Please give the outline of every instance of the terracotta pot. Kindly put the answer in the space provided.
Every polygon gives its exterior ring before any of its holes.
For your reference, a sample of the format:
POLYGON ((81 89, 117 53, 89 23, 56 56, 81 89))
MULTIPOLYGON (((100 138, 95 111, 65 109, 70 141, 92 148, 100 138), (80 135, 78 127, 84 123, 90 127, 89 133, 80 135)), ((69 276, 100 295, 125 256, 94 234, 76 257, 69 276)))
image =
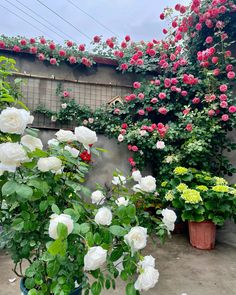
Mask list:
POLYGON ((216 225, 212 222, 211 221, 195 222, 189 221, 188 224, 189 228, 190 244, 194 247, 204 250, 209 250, 214 249, 215 243, 216 229, 216 225))

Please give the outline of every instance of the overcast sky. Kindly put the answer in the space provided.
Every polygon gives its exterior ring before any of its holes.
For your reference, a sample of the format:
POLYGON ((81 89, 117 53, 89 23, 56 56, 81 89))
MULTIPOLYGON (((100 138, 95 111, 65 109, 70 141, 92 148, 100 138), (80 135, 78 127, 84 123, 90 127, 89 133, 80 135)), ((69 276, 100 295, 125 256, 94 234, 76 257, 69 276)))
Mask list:
POLYGON ((82 0, 39 0, 59 15, 64 18, 79 30, 79 31, 74 28, 54 14, 36 0, 0 0, 1 18, 1 33, 10 36, 22 35, 27 37, 44 36, 57 42, 63 43, 63 40, 68 39, 68 34, 71 38, 78 43, 90 43, 89 39, 96 35, 102 35, 106 38, 116 35, 121 38, 128 34, 135 40, 150 40, 154 38, 159 39, 163 36, 162 31, 163 27, 165 27, 165 23, 158 18, 160 14, 166 6, 173 7, 176 3, 187 4, 190 0, 82 0), (35 29, 30 25, 11 13, 10 10, 36 27, 35 29), (69 2, 72 2, 98 21, 96 21, 74 6, 69 2), (36 21, 37 19, 48 27, 45 27, 36 21), (35 18, 34 20, 29 16, 23 13, 23 11, 35 18), (41 18, 40 16, 55 26, 54 27, 41 18), (49 28, 57 32, 60 36, 49 30, 49 28), (9 11, 5 10, 2 6, 6 7, 9 11), (78 31, 85 33, 86 37, 78 31), (102 22, 101 26, 98 22, 102 22), (20 8, 22 11, 16 8, 20 8), (38 14, 37 16, 33 12, 38 14))

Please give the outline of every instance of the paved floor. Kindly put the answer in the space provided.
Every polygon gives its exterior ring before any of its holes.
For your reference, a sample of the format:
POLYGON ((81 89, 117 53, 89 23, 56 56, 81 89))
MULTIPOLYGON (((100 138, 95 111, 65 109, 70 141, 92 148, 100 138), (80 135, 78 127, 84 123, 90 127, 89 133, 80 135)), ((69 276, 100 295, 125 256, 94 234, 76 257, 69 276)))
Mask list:
MULTIPOLYGON (((159 282, 154 289, 148 291, 142 294, 151 295, 182 295, 183 292, 189 295, 236 295, 236 227, 233 223, 218 231, 218 241, 215 250, 209 251, 198 250, 191 247, 188 242, 188 238, 183 235, 174 235, 172 239, 167 241, 164 245, 157 244, 150 241, 148 246, 146 252, 156 257, 156 263, 160 273, 160 277, 159 282)), ((9 279, 16 277, 12 271, 12 264, 10 258, 4 252, 0 252, 0 295, 20 295, 19 288, 19 282, 18 278, 14 283, 9 283, 9 279)), ((119 281, 117 290, 113 291, 103 291, 101 295, 125 295, 124 286, 126 285, 121 281, 119 281)))

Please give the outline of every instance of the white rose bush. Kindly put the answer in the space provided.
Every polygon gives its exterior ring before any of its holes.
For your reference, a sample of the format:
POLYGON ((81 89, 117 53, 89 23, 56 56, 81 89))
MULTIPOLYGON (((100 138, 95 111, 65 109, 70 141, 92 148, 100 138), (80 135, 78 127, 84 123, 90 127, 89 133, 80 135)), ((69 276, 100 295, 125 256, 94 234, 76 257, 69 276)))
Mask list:
POLYGON ((150 213, 139 206, 140 195, 149 202, 151 196, 156 199, 156 180, 151 176, 143 177, 139 171, 133 172, 132 176, 125 176, 119 172, 115 172, 109 188, 98 186, 96 190, 90 191, 84 184, 86 175, 90 170, 94 155, 99 155, 99 148, 93 147, 97 140, 97 136, 95 132, 84 126, 76 127, 74 132, 70 130, 59 130, 45 147, 37 136, 37 130, 27 127, 32 121, 32 117, 27 110, 8 107, 0 112, 2 142, 0 144, 0 223, 4 229, 0 236, 0 246, 3 242, 15 263, 14 272, 22 278, 22 283, 27 290, 29 295, 69 295, 77 288, 78 294, 83 288, 83 294, 102 295, 102 289, 115 288, 115 280, 118 276, 127 283, 126 290, 126 295, 134 295, 154 287, 158 281, 159 273, 155 266, 155 259, 150 255, 145 257, 140 253, 147 246, 148 236, 155 231, 161 239, 172 229, 174 220, 170 212, 164 211, 161 217, 152 217, 150 213), (23 273, 21 265, 26 259, 28 266, 23 273), (135 179, 138 187, 136 191, 132 190, 132 184, 135 179))

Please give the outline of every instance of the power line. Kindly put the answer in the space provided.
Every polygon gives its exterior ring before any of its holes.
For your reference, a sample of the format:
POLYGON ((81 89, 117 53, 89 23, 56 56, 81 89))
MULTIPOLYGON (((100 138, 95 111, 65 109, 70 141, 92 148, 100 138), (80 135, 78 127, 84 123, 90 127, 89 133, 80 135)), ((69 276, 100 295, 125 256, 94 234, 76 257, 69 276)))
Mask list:
MULTIPOLYGON (((47 28, 47 29, 51 31, 57 35, 64 40, 64 37, 63 37, 55 31, 51 29, 51 28, 46 25, 45 25, 41 22, 26 12, 20 8, 18 7, 14 4, 8 0, 5 0, 6 2, 10 4, 17 9, 26 15, 31 18, 35 21, 47 28)), ((60 43, 60 41, 56 40, 56 41, 60 43)))
MULTIPOLYGON (((38 17, 45 21, 47 23, 51 26, 55 28, 56 30, 60 31, 57 27, 46 19, 36 12, 22 3, 21 1, 17 0, 16 1, 24 7, 26 8, 33 13, 38 17)), ((74 38, 72 37, 66 33, 62 32, 61 32, 65 37, 62 38, 67 38, 71 39, 75 42, 76 41, 72 39, 74 38)))
POLYGON ((49 35, 41 30, 39 29, 31 23, 26 20, 25 19, 14 12, 10 10, 10 9, 6 7, 1 4, 0 3, 0 7, 4 8, 6 10, 17 17, 25 22, 31 26, 38 31, 41 31, 39 32, 44 33, 42 34, 46 36, 48 35, 51 39, 50 35, 49 35))
POLYGON ((61 16, 56 12, 49 7, 39 0, 35 0, 38 2, 49 10, 54 14, 56 15, 65 22, 71 26, 81 34, 91 41, 91 39, 88 35, 84 33, 75 26, 70 22, 66 20, 66 19, 61 16))
POLYGON ((109 29, 109 28, 99 21, 94 17, 88 13, 84 10, 82 9, 77 5, 70 0, 67 0, 67 2, 68 2, 75 7, 80 11, 82 12, 92 19, 98 24, 113 34, 118 37, 119 37, 116 33, 109 29))

